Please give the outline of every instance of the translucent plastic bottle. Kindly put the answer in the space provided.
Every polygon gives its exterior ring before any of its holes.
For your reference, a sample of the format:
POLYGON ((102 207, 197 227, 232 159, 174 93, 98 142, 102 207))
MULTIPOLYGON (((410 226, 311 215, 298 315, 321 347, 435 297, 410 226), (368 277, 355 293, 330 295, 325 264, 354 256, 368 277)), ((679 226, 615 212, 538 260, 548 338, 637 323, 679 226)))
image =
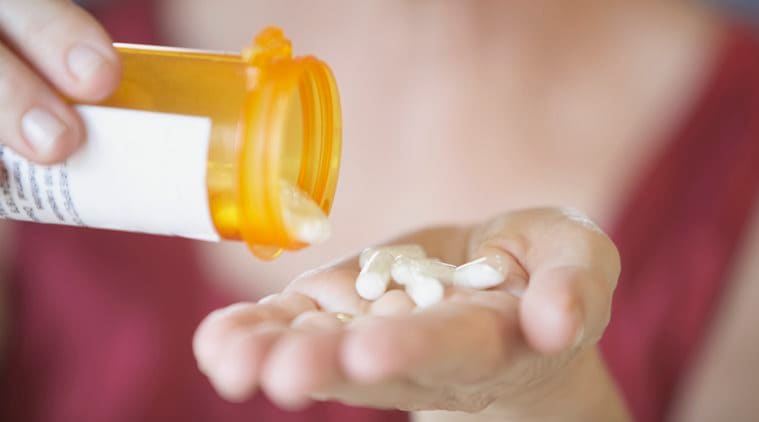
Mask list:
POLYGON ((309 218, 309 203, 323 219, 329 213, 337 183, 341 145, 341 118, 336 84, 327 65, 314 57, 292 57, 291 45, 279 29, 269 28, 260 33, 241 55, 135 45, 116 45, 123 62, 123 80, 113 95, 102 103, 78 106, 89 134, 85 146, 63 165, 48 167, 31 164, 4 148, 0 153, 7 176, 0 189, 0 214, 8 218, 210 239, 244 240, 259 257, 272 258, 283 250, 295 250, 306 246, 312 239, 302 237, 287 218, 289 211, 307 210, 297 218, 309 218), (301 204, 291 205, 293 192, 301 204))

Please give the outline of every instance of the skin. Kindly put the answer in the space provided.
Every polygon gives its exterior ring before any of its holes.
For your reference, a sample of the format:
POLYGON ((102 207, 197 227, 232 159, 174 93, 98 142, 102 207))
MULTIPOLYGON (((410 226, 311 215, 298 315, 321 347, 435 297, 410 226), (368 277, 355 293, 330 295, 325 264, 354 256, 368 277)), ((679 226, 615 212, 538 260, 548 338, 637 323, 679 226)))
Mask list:
MULTIPOLYGON (((165 1, 166 31, 193 47, 239 48, 254 28, 274 21, 286 23, 298 49, 323 55, 336 70, 343 90, 346 130, 346 147, 340 195, 353 200, 338 202, 333 218, 340 222, 333 243, 267 266, 254 264, 242 247, 216 245, 205 252, 206 262, 218 280, 250 285, 250 273, 256 274, 255 293, 279 291, 292 274, 406 231, 412 232, 402 240, 426 244, 433 254, 457 264, 485 253, 514 258, 511 279, 527 289, 521 301, 504 291, 448 291, 444 303, 420 312, 410 312, 408 299, 398 292, 373 305, 360 301, 350 287, 357 271, 355 259, 299 277, 265 303, 245 303, 211 314, 198 330, 194 344, 199 366, 223 397, 242 401, 260 387, 282 406, 298 407, 314 399, 335 399, 367 406, 478 412, 472 415, 450 412, 418 414, 426 420, 625 420, 629 416, 594 347, 607 323, 610 299, 620 267, 615 249, 603 233, 568 216, 559 208, 533 208, 540 203, 571 204, 585 210, 607 229, 627 186, 660 147, 655 141, 679 119, 707 76, 693 69, 707 69, 720 31, 706 15, 685 3, 584 1, 571 7, 547 7, 543 2, 478 2, 478 8, 463 2, 324 2, 313 8, 281 2, 165 1), (393 198, 380 221, 365 222, 378 208, 377 198, 393 198), (348 323, 335 318, 335 311, 355 315, 348 323), (209 23, 234 20, 226 32, 209 23), (420 341, 403 341, 411 330, 420 341), (399 192, 398 181, 413 181, 399 192), (439 190, 440 180, 448 180, 445 192, 439 190), (476 224, 491 214, 499 219, 476 224), (368 84, 366 75, 383 75, 368 84)), ((103 99, 118 81, 118 63, 104 31, 70 2, 52 0, 0 1, 1 65, 0 94, 0 139, 26 157, 39 162, 60 161, 82 141, 79 119, 54 91, 82 101, 103 99), (66 127, 45 151, 35 149, 21 130, 24 113, 38 106, 56 115, 66 127), (66 57, 75 45, 87 45, 104 59, 98 65, 89 60, 85 77, 75 76, 66 57)), ((708 402, 703 389, 694 388, 681 414, 693 414, 691 401, 708 402)), ((700 384, 710 384, 722 373, 719 368, 695 376, 700 384)), ((725 327, 739 328, 737 316, 725 315, 725 327)), ((732 342, 715 356, 728 356, 741 342, 732 342)), ((719 361, 708 352, 704 366, 719 361)))
MULTIPOLYGON (((343 171, 334 211, 335 235, 328 244, 260 266, 241 245, 214 245, 205 250, 208 268, 229 288, 252 297, 279 290, 298 273, 411 229, 441 222, 474 222, 504 210, 550 203, 571 204, 587 212, 608 231, 621 202, 643 168, 657 153, 704 86, 721 36, 719 25, 691 2, 654 2, 584 1, 565 8, 552 7, 553 14, 535 13, 546 2, 504 2, 450 3, 389 1, 344 2, 327 0, 306 8, 302 3, 226 0, 212 4, 198 0, 169 0, 164 3, 164 26, 177 45, 237 50, 249 40, 251 29, 277 22, 292 37, 297 51, 315 53, 327 59, 337 74, 343 100, 345 145, 343 171), (390 198, 393 206, 383 208, 381 219, 365 220, 390 198), (212 14, 228 24, 222 32, 206 17, 212 14), (454 180, 449 177, 451 169, 459 169, 454 180), (400 180, 408 188, 397 190, 400 180), (441 191, 440 180, 448 180, 441 191)), ((688 382, 689 387, 676 398, 674 420, 714 420, 704 415, 734 415, 736 420, 747 419, 757 413, 757 402, 738 391, 755 391, 755 380, 750 371, 726 368, 728 362, 742 362, 751 367, 753 360, 735 357, 754 356, 759 344, 751 334, 754 308, 759 299, 744 281, 759 278, 759 270, 740 265, 729 283, 735 291, 722 303, 719 329, 714 330, 688 382)), ((421 421, 481 420, 482 415, 467 416, 448 412, 420 412, 414 416, 421 421)), ((759 235, 750 233, 742 254, 749 256, 759 255, 759 235)))
POLYGON ((84 131, 78 115, 67 106, 58 92, 78 101, 96 101, 104 98, 117 86, 120 76, 119 60, 107 34, 92 17, 71 2, 51 0, 35 0, 20 2, 12 0, 1 0, 0 5, 0 76, 0 108, 4 111, 0 117, 0 139, 8 146, 29 159, 41 163, 58 162, 74 150, 81 143, 84 131), (45 113, 57 130, 45 137, 43 145, 36 145, 23 129, 24 116, 31 111, 45 113))
POLYGON ((683 7, 666 8, 653 1, 631 6, 628 2, 584 1, 583 7, 562 9, 552 16, 529 8, 533 2, 510 6, 499 1, 480 1, 477 8, 467 4, 442 6, 439 2, 369 1, 357 5, 339 0, 322 1, 323 7, 299 8, 297 2, 258 2, 231 0, 209 5, 201 1, 167 1, 164 26, 175 44, 229 50, 245 45, 255 30, 275 21, 286 29, 298 53, 315 53, 329 62, 340 84, 344 123, 344 147, 341 175, 332 216, 334 237, 327 243, 261 266, 242 245, 228 244, 205 247, 207 264, 222 282, 253 296, 275 292, 303 271, 406 232, 440 224, 475 224, 506 210, 556 204, 572 206, 585 211, 604 229, 609 231, 621 205, 647 163, 661 150, 661 142, 680 121, 703 82, 717 38, 708 17, 683 7), (209 14, 230 24, 219 32, 209 14), (381 206, 382 218, 372 217, 381 206))
POLYGON ((502 289, 482 291, 450 287, 443 302, 421 310, 414 310, 404 293, 390 292, 391 297, 373 304, 358 297, 354 285, 358 272, 357 259, 302 275, 281 292, 258 303, 241 303, 210 315, 197 330, 193 347, 200 367, 224 398, 243 401, 259 388, 280 406, 299 409, 313 398, 336 400, 357 405, 414 410, 440 409, 480 413, 478 417, 535 421, 566 414, 565 420, 629 420, 626 411, 604 369, 594 345, 608 323, 611 297, 621 268, 615 246, 601 231, 554 208, 509 212, 472 230, 456 228, 437 228, 409 235, 396 243, 419 242, 433 255, 456 264, 482 256, 499 255, 505 260, 510 286, 521 285, 525 290, 521 299, 502 289), (339 322, 334 313, 352 314, 352 322, 339 322), (552 400, 553 408, 546 413, 542 400, 552 400), (579 384, 592 386, 579 392, 579 384))

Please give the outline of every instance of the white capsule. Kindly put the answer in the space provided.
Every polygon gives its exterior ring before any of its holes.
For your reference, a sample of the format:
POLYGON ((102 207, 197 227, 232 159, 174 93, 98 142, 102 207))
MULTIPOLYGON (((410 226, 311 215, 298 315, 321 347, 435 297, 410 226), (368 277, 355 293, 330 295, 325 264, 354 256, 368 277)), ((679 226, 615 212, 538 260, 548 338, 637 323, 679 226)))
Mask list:
POLYGON ((494 287, 504 282, 506 274, 502 257, 494 255, 480 258, 465 264, 457 268, 453 275, 453 284, 460 287, 479 289, 486 289, 494 287))
POLYGON ((439 302, 443 299, 444 293, 444 286, 439 280, 432 277, 421 276, 417 276, 413 281, 405 285, 405 290, 408 295, 417 306, 421 308, 430 306, 439 302))
POLYGON ((396 258, 391 270, 391 276, 398 284, 405 285, 413 281, 416 277, 423 276, 435 278, 440 281, 448 283, 452 282, 454 272, 456 267, 438 260, 425 258, 419 259, 412 258, 405 256, 400 256, 396 258))
POLYGON ((403 245, 398 245, 382 247, 370 247, 361 252, 359 259, 359 264, 362 269, 364 267, 368 259, 375 251, 380 250, 384 251, 390 254, 395 258, 403 256, 414 258, 426 258, 426 253, 420 245, 414 244, 405 244, 403 245))
POLYGON ((331 230, 328 218, 319 206, 304 192, 292 184, 283 180, 280 184, 280 189, 283 217, 286 229, 290 236, 299 241, 310 244, 317 244, 322 243, 330 237, 331 230))
POLYGON ((366 264, 362 269, 357 278, 356 283, 356 290, 359 296, 367 300, 375 300, 382 296, 387 289, 390 279, 390 270, 393 264, 394 260, 392 255, 382 250, 378 250, 368 258, 366 264))
POLYGON ((414 259, 406 257, 399 257, 395 259, 391 269, 391 277, 397 284, 404 285, 412 283, 418 273, 416 264, 414 259))
POLYGON ((456 269, 456 266, 434 259, 419 260, 420 266, 420 271, 422 275, 435 278, 444 283, 452 283, 454 274, 456 269))

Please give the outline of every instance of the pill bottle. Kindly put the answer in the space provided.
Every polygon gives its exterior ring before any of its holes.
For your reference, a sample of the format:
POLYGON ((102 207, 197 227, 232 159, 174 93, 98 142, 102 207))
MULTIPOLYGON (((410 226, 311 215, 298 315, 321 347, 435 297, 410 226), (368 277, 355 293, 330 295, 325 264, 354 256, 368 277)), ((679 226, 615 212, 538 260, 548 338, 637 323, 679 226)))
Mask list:
POLYGON ((32 164, 5 147, 0 152, 4 176, 0 185, 0 216, 13 219, 178 236, 209 240, 243 240, 259 258, 274 258, 284 250, 298 250, 314 240, 298 232, 287 219, 288 211, 302 212, 295 217, 309 219, 314 210, 324 218, 329 214, 337 183, 341 146, 341 116, 336 84, 328 66, 314 56, 293 57, 290 42, 278 28, 267 28, 254 38, 252 45, 237 54, 138 45, 116 44, 123 66, 122 81, 112 96, 96 104, 76 104, 88 132, 84 146, 61 165, 47 166, 32 164))

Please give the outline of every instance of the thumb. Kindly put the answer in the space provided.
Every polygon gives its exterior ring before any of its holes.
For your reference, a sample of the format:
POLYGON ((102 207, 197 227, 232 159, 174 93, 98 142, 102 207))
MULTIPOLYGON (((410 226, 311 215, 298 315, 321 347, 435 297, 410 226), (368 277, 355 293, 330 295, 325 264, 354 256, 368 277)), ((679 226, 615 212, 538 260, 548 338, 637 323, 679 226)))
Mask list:
POLYGON ((518 232, 506 229, 495 220, 476 227, 472 232, 469 240, 467 258, 468 262, 458 267, 453 277, 455 286, 470 288, 483 289, 493 288, 499 290, 504 290, 518 297, 523 295, 528 283, 528 273, 518 257, 526 250, 525 242, 518 232))
POLYGON ((520 323, 525 340, 534 350, 544 353, 555 353, 585 344, 592 344, 600 338, 609 321, 612 296, 619 273, 619 256, 612 241, 585 216, 577 212, 561 208, 536 208, 511 212, 487 223, 474 231, 470 243, 470 254, 474 257, 485 257, 468 265, 489 263, 496 269, 499 265, 505 280, 501 288, 515 290, 521 287, 523 294, 520 306, 520 323))

